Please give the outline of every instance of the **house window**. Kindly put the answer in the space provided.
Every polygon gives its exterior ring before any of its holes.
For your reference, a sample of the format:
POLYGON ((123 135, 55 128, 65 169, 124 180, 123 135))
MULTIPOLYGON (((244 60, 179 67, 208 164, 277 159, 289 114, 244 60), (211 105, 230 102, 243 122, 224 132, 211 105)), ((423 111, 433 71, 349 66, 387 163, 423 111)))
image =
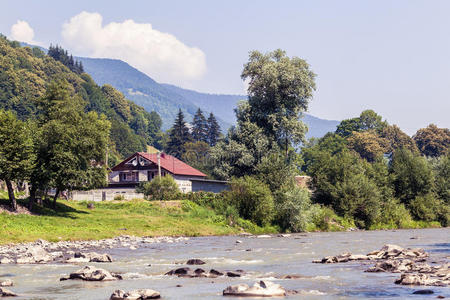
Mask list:
POLYGON ((138 172, 121 172, 120 175, 120 181, 123 182, 137 182, 138 180, 138 172))

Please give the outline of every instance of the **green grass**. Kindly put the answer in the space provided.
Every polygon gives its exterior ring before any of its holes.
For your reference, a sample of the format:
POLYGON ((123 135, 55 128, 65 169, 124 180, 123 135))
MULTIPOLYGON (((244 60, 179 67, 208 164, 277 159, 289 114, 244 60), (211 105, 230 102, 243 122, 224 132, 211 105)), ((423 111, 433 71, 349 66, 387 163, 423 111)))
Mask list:
MULTIPOLYGON (((177 202, 173 201, 169 204, 158 202, 152 202, 144 200, 96 202, 94 209, 87 209, 87 202, 63 201, 59 199, 56 211, 49 208, 38 206, 33 210, 34 215, 21 214, 17 215, 12 215, 4 213, 0 213, 0 244, 34 241, 38 239, 44 239, 49 241, 72 240, 92 240, 108 238, 126 234, 137 236, 193 236, 237 234, 243 230, 239 225, 229 226, 225 218, 216 214, 210 209, 205 208, 188 201, 177 202)), ((252 224, 249 228, 251 233, 274 232, 272 228, 264 229, 252 224)), ((7 204, 8 200, 0 200, 0 204, 7 204)))

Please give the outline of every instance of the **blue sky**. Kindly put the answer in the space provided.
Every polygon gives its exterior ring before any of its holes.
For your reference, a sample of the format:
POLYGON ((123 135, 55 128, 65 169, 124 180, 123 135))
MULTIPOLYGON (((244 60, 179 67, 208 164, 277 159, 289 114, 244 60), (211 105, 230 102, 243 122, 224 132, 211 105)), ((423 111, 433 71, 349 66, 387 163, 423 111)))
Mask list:
POLYGON ((317 74, 317 90, 310 106, 310 114, 329 119, 342 119, 357 116, 363 109, 374 109, 391 123, 396 124, 411 135, 419 128, 434 123, 441 127, 450 127, 450 1, 362 1, 181 1, 38 1, 2 0, 0 14, 0 32, 6 35, 23 37, 45 46, 52 42, 61 44, 77 55, 121 58, 159 81, 172 83, 200 91, 216 93, 243 93, 245 86, 239 77, 250 50, 268 51, 278 48, 286 50, 289 55, 306 59, 317 74), (11 28, 19 20, 25 21, 34 34, 22 22, 13 35, 11 28))

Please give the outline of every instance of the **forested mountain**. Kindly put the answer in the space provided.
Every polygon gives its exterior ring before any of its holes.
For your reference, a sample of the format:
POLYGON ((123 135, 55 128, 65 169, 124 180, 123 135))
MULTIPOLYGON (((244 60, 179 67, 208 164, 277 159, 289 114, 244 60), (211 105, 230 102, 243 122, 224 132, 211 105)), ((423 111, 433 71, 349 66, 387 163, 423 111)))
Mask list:
MULTIPOLYGON (((185 113, 186 121, 191 122, 198 108, 206 112, 212 112, 217 118, 223 132, 236 122, 234 110, 240 100, 245 100, 248 96, 242 95, 208 94, 182 88, 168 84, 160 84, 145 74, 121 60, 97 58, 75 57, 76 60, 81 61, 86 72, 91 75, 95 82, 100 85, 110 84, 123 93, 126 97, 144 108, 148 111, 155 111, 161 116, 162 122, 162 129, 167 130, 172 124, 180 107, 185 113)), ((309 130, 305 137, 322 137, 328 132, 334 132, 340 121, 322 119, 308 114, 304 114, 303 120, 308 126, 309 130)), ((22 45, 31 46, 23 42, 22 45)), ((38 47, 42 50, 46 49, 38 47)))
MULTIPOLYGON (((47 86, 54 80, 66 80, 73 89, 72 93, 81 96, 86 102, 86 110, 106 115, 111 124, 111 134, 110 157, 111 163, 135 151, 144 150, 147 144, 158 144, 158 139, 160 135, 161 119, 157 113, 147 111, 124 97, 124 95, 110 85, 98 86, 87 73, 77 74, 61 62, 67 62, 66 57, 61 57, 58 61, 46 54, 40 48, 23 47, 17 42, 12 42, 0 35, 0 108, 15 111, 19 118, 24 120, 37 117, 38 112, 37 101, 45 94, 47 86)), ((69 55, 63 52, 62 56, 69 55)))

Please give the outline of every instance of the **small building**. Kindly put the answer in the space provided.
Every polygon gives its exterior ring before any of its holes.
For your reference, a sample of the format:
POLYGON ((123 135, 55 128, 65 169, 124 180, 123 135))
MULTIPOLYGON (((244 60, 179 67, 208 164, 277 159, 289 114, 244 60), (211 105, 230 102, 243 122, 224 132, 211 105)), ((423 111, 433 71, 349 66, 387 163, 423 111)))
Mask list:
MULTIPOLYGON (((135 188, 139 183, 149 181, 159 176, 158 159, 158 153, 137 152, 132 155, 111 169, 109 176, 109 188, 135 188)), ((224 181, 213 180, 207 179, 205 174, 174 157, 164 153, 160 153, 159 163, 161 170, 161 176, 171 175, 177 183, 180 190, 184 193, 195 191, 204 191, 219 192, 228 189, 228 183, 224 181)))

